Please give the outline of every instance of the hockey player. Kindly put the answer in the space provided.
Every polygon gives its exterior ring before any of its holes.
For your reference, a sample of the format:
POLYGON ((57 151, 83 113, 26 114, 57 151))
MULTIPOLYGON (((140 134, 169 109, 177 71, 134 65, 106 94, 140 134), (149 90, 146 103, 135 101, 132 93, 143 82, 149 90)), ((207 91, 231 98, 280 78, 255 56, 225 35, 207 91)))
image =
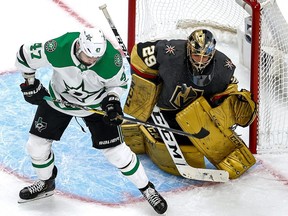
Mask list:
POLYGON ((59 140, 73 116, 82 117, 90 131, 94 148, 99 149, 109 161, 121 171, 140 191, 157 213, 162 214, 167 210, 167 204, 163 197, 159 194, 149 180, 139 159, 124 142, 120 125, 122 121, 118 116, 123 114, 119 98, 127 87, 127 81, 124 71, 121 55, 104 36, 102 30, 95 28, 89 28, 79 32, 69 32, 59 37, 43 43, 32 43, 22 45, 17 53, 16 66, 22 72, 25 82, 20 85, 25 101, 38 106, 30 131, 27 147, 34 168, 40 180, 22 189, 19 194, 22 202, 28 201, 52 194, 55 187, 55 179, 57 175, 57 169, 54 163, 54 155, 52 149, 53 140, 59 140), (36 69, 46 66, 52 67, 53 71, 48 92, 35 75, 36 69), (44 100, 43 96, 49 96, 53 99, 59 99, 79 105, 102 109, 106 112, 106 116, 63 105, 52 100, 44 100))
MULTIPOLYGON (((160 108, 161 112, 171 128, 179 129, 192 134, 199 132, 202 126, 211 133, 203 139, 174 135, 180 145, 193 146, 213 164, 218 168, 228 171, 230 178, 237 178, 255 163, 255 159, 243 141, 234 131, 235 125, 245 127, 252 123, 256 114, 255 104, 249 91, 245 90, 238 91, 237 81, 234 77, 235 66, 227 56, 215 48, 216 41, 211 31, 204 29, 197 29, 192 32, 187 40, 165 40, 149 41, 136 44, 133 48, 131 54, 131 63, 133 71, 131 88, 123 111, 143 121, 148 120, 155 104, 160 108)), ((161 142, 152 139, 153 134, 148 129, 143 133, 148 135, 146 140, 150 140, 145 147, 152 159, 160 168, 173 174, 177 174, 174 168, 167 166, 167 161, 172 159, 168 156, 164 165, 162 154, 158 153, 162 151, 161 142)), ((204 165, 203 159, 200 163, 200 167, 204 165)), ((193 163, 193 152, 191 159, 193 163)))

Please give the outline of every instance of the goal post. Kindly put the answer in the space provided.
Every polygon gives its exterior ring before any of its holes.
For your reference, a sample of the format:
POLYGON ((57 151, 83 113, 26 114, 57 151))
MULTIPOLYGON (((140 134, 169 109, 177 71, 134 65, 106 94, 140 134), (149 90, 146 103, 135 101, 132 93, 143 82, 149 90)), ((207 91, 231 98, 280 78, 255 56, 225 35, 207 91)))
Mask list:
POLYGON ((240 63, 250 72, 249 85, 254 98, 258 106, 258 116, 249 129, 249 143, 247 143, 252 153, 257 153, 288 152, 288 26, 286 21, 281 13, 276 0, 162 0, 128 0, 129 4, 128 27, 128 51, 130 52, 135 42, 166 38, 177 38, 181 39, 186 38, 194 29, 202 26, 216 32, 216 39, 236 42, 239 48, 238 54, 240 63))
MULTIPOLYGON (((257 103, 259 107, 259 99, 258 97, 259 93, 258 89, 259 79, 259 67, 260 61, 259 63, 260 49, 261 49, 260 44, 261 34, 260 36, 261 29, 260 22, 261 24, 260 11, 261 7, 258 1, 245 0, 242 5, 244 10, 245 8, 245 3, 247 3, 248 4, 250 8, 246 8, 247 11, 251 9, 252 20, 251 43, 251 56, 250 79, 250 90, 253 96, 253 98, 257 103)), ((256 118, 252 124, 250 125, 249 144, 249 148, 253 154, 257 154, 258 124, 258 116, 256 116, 256 118)), ((238 0, 237 4, 242 3, 238 0)))

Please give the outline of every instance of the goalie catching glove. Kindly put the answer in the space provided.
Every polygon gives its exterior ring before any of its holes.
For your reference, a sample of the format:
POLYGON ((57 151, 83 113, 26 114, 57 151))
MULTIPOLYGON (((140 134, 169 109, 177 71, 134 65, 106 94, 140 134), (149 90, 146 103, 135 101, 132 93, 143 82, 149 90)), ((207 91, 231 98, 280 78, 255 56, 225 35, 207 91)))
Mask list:
POLYGON ((107 95, 103 100, 101 104, 101 107, 106 113, 103 118, 103 119, 106 124, 113 125, 120 125, 123 121, 124 120, 118 117, 123 115, 123 112, 121 106, 120 101, 118 97, 114 95, 107 95))
POLYGON ((24 98, 28 103, 36 105, 39 105, 45 101, 43 98, 45 96, 49 96, 49 94, 46 88, 42 85, 38 79, 35 79, 34 83, 31 85, 30 86, 27 82, 20 84, 21 91, 23 92, 24 98))

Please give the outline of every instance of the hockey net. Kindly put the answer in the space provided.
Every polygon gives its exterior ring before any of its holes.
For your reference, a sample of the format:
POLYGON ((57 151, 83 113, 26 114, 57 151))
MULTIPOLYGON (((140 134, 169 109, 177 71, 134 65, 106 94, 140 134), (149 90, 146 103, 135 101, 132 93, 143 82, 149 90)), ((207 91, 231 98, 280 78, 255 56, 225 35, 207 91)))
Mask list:
POLYGON ((129 0, 128 39, 128 50, 130 51, 135 42, 165 38, 187 38, 194 28, 203 27, 213 30, 216 35, 216 39, 238 44, 240 60, 250 71, 250 89, 258 103, 258 116, 256 120, 250 128, 249 147, 252 153, 261 153, 288 152, 288 36, 288 26, 275 0, 258 0, 258 2, 253 0, 129 0), (243 61, 243 57, 247 59, 247 55, 249 60, 243 61))

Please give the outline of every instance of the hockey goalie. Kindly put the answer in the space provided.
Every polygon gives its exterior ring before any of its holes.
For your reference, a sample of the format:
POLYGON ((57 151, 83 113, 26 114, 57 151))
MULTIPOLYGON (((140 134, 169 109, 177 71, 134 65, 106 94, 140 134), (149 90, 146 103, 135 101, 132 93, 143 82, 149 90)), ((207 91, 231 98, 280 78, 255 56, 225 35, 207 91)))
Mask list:
MULTIPOLYGON (((192 167, 205 168, 204 156, 218 169, 227 171, 231 180, 240 176, 256 163, 255 159, 244 142, 235 131, 236 126, 246 127, 252 123, 256 115, 256 105, 252 98, 251 93, 244 89, 238 91, 238 82, 234 75, 235 67, 230 58, 215 48, 216 41, 211 31, 204 29, 197 29, 190 34, 187 40, 162 40, 142 42, 134 45, 131 55, 132 81, 124 108, 124 112, 142 121, 151 121, 151 114, 154 106, 159 107, 163 116, 171 128, 194 134, 203 128, 209 132, 207 136, 200 138, 190 137, 174 134, 187 163, 192 167)), ((173 160, 170 156, 163 140, 159 135, 157 129, 135 124, 123 124, 122 126, 126 143, 137 153, 147 153, 153 162, 164 171, 176 175, 180 175, 173 160)))

